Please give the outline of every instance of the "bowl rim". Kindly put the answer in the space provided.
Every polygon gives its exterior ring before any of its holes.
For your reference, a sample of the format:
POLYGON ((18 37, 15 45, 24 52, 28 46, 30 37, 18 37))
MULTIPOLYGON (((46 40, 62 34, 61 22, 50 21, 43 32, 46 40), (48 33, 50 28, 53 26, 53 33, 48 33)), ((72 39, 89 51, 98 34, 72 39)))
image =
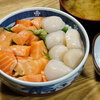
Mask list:
POLYGON ((89 40, 88 36, 86 31, 79 21, 78 21, 73 17, 71 15, 67 14, 64 12, 56 9, 45 7, 33 7, 29 8, 26 8, 19 10, 16 11, 11 13, 3 18, 3 19, 0 20, 0 24, 8 18, 19 13, 26 12, 24 11, 37 10, 42 10, 55 12, 67 17, 68 18, 74 22, 77 23, 78 27, 80 27, 80 28, 82 31, 84 35, 86 43, 86 51, 84 55, 84 57, 80 64, 70 73, 69 74, 55 80, 44 82, 32 82, 22 81, 14 78, 8 75, 2 71, 0 70, 1 75, 5 77, 11 81, 19 84, 31 86, 43 86, 52 85, 63 81, 75 74, 85 63, 86 60, 88 56, 90 47, 89 40))
POLYGON ((63 0, 60 0, 60 3, 63 8, 70 14, 77 18, 88 21, 93 21, 93 22, 97 21, 96 22, 100 21, 100 19, 96 20, 90 19, 84 18, 77 16, 69 11, 70 10, 66 9, 63 3, 63 0))
POLYGON ((96 40, 98 37, 99 35, 100 37, 100 33, 98 33, 98 35, 97 33, 93 39, 92 46, 92 54, 93 62, 95 66, 95 68, 98 72, 99 74, 100 72, 100 68, 96 61, 94 53, 94 49, 96 40))

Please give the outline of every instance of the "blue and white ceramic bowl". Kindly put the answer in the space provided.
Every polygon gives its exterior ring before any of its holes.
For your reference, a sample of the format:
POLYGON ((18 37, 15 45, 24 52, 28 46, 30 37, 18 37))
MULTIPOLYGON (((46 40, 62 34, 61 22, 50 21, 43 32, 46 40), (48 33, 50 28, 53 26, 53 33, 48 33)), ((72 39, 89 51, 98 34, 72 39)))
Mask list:
POLYGON ((62 18, 65 23, 69 25, 73 28, 76 28, 79 32, 83 42, 85 55, 84 56, 83 60, 81 62, 78 66, 77 68, 67 75, 58 79, 52 81, 44 82, 27 82, 19 80, 16 79, 6 74, 2 71, 0 69, 0 78, 2 82, 8 86, 16 91, 20 92, 18 93, 35 94, 46 94, 50 93, 55 92, 64 88, 68 86, 74 81, 76 80, 76 79, 80 74, 82 70, 88 56, 89 50, 89 39, 87 34, 84 28, 76 19, 71 16, 70 15, 58 10, 50 8, 40 7, 36 7, 32 8, 28 8, 17 11, 12 13, 5 17, 0 21, 0 25, 5 27, 9 27, 10 25, 10 27, 14 25, 16 20, 19 19, 32 19, 33 17, 37 17, 41 16, 45 17, 52 16, 58 16, 62 18))

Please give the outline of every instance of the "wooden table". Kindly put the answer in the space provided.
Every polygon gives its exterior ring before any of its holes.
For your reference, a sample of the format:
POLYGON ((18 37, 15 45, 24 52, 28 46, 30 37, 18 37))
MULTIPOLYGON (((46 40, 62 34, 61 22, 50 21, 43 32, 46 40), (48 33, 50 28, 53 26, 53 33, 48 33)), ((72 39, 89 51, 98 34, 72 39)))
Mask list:
MULTIPOLYGON (((83 70, 81 74, 78 79, 74 82, 73 83, 72 85, 66 88, 61 92, 60 92, 55 95, 44 96, 38 97, 28 97, 22 96, 13 92, 6 86, 0 82, 0 100, 100 100, 100 85, 99 80, 100 82, 100 77, 95 73, 94 68, 93 62, 92 60, 92 56, 93 55, 89 54, 87 61, 83 70)), ((40 7, 40 6, 44 7, 48 7, 52 8, 59 9, 59 0, 0 0, 0 19, 7 15, 8 14, 14 11, 25 8, 32 7, 40 7)))

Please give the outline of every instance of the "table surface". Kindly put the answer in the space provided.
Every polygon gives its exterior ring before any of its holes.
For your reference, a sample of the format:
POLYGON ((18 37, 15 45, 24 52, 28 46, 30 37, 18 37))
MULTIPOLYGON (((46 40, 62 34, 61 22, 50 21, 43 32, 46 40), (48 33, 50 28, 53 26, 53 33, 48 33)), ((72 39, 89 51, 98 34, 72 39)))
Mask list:
MULTIPOLYGON (((6 86, 4 84, 0 82, 0 100, 100 100, 100 85, 99 80, 100 82, 100 78, 95 72, 93 63, 92 58, 91 52, 88 57, 87 61, 81 74, 76 81, 72 83, 72 85, 66 88, 62 91, 56 94, 56 95, 42 96, 36 97, 38 96, 29 97, 28 95, 27 97, 17 94, 13 92, 6 86)), ((1 19, 8 14, 14 11, 25 8, 32 7, 48 7, 52 8, 59 9, 59 0, 0 0, 0 19, 1 19)))

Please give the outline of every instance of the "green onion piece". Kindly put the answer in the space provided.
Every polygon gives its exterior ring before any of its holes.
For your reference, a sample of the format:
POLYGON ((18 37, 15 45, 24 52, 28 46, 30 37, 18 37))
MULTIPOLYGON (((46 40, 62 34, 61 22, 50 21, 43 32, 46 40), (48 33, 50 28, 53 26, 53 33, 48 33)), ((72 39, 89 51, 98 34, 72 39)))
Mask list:
POLYGON ((4 28, 4 29, 10 32, 14 32, 11 30, 11 28, 2 27, 4 28))
POLYGON ((46 57, 50 60, 52 59, 50 57, 48 53, 47 55, 45 52, 43 52, 46 57))
POLYGON ((15 45, 17 45, 12 39, 12 42, 10 46, 15 45))
POLYGON ((34 33, 36 35, 38 35, 42 32, 39 30, 35 30, 34 33))
POLYGON ((31 30, 27 30, 30 31, 33 33, 35 32, 31 30))
POLYGON ((45 29, 39 29, 38 31, 38 29, 33 32, 38 35, 42 33, 41 32, 45 31, 43 30, 45 29))
POLYGON ((61 30, 64 31, 66 33, 68 29, 68 27, 65 27, 61 30))
POLYGON ((29 46, 26 44, 24 44, 24 46, 29 46))
POLYGON ((45 36, 40 35, 39 38, 43 40, 44 42, 45 40, 45 36))
POLYGON ((32 31, 33 30, 29 30, 27 31, 31 31, 33 34, 38 35, 40 34, 38 30, 32 31))
POLYGON ((44 30, 39 34, 41 35, 45 35, 46 37, 47 33, 45 30, 44 30))

